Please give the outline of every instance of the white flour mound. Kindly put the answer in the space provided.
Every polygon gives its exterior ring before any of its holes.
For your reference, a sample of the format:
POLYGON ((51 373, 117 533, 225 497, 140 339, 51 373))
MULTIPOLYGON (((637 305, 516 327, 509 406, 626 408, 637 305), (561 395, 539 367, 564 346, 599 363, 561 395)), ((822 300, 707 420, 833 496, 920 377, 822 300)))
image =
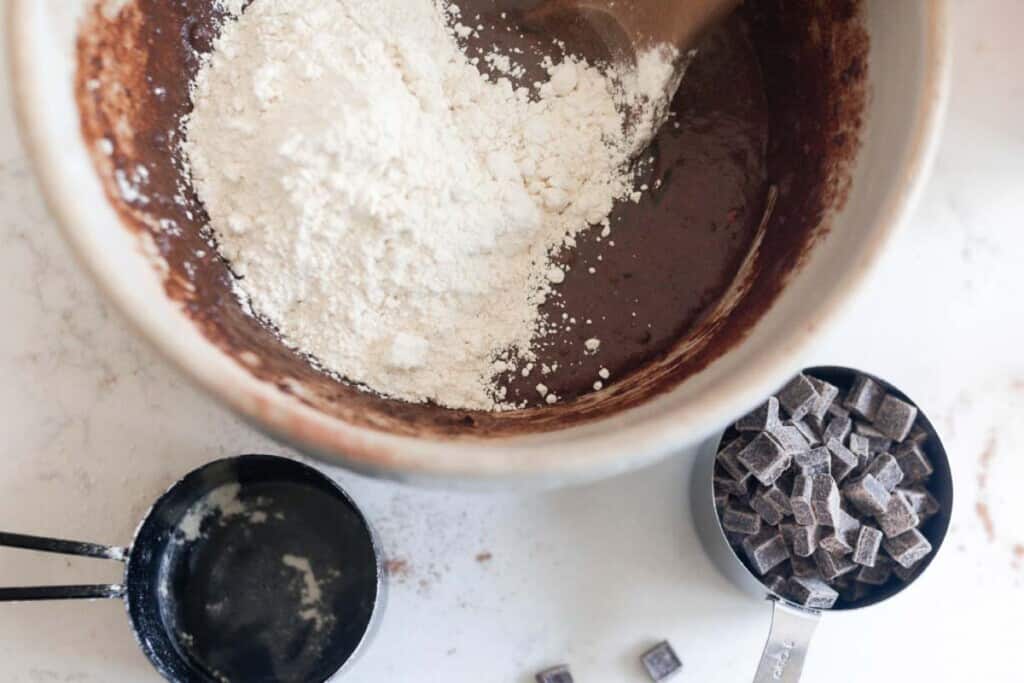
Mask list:
POLYGON ((508 408, 492 380, 496 372, 531 359, 530 342, 541 330, 538 306, 565 274, 551 265, 550 252, 572 244, 572 235, 607 218, 615 200, 632 194, 628 144, 609 80, 595 68, 571 58, 548 67, 550 78, 534 98, 505 79, 487 79, 459 48, 452 28, 459 11, 436 0, 259 0, 226 27, 196 79, 183 147, 197 191, 207 209, 223 255, 230 261, 253 310, 276 326, 285 342, 316 358, 324 367, 389 397, 467 409, 508 408))

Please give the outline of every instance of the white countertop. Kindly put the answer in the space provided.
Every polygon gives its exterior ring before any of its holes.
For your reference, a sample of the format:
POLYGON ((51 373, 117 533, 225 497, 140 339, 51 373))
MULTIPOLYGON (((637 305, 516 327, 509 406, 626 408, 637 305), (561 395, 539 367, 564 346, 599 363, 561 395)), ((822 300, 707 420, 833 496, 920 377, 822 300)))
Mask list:
MULTIPOLYGON (((951 531, 940 557, 912 588, 885 604, 855 613, 826 615, 811 648, 805 681, 1021 681, 1018 651, 1024 641, 1024 497, 1018 489, 1024 479, 1024 314, 1024 3, 1014 0, 951 3, 956 58, 953 103, 935 172, 910 227, 898 236, 870 283, 822 340, 811 361, 859 366, 888 378, 916 398, 944 433, 956 477, 957 504, 951 531), (990 510, 991 528, 984 526, 978 504, 990 510)), ((688 457, 678 457, 649 469, 591 486, 530 496, 487 496, 418 491, 342 473, 338 476, 377 525, 390 558, 406 561, 407 570, 394 577, 381 633, 346 681, 508 681, 528 683, 537 669, 568 660, 580 682, 645 681, 635 657, 653 642, 668 637, 686 664, 680 681, 749 682, 767 633, 770 611, 716 575, 701 550, 687 516, 688 457)), ((0 529, 125 545, 148 504, 177 477, 209 459, 242 452, 285 452, 186 383, 127 328, 75 263, 47 214, 15 135, 6 83, 0 96, 0 313, 7 331, 0 338, 0 529)), ((158 681, 132 639, 122 605, 110 602, 0 605, 0 679, 8 683, 63 681, 158 681)), ((0 549, 0 585, 116 581, 120 568, 112 564, 0 549)))

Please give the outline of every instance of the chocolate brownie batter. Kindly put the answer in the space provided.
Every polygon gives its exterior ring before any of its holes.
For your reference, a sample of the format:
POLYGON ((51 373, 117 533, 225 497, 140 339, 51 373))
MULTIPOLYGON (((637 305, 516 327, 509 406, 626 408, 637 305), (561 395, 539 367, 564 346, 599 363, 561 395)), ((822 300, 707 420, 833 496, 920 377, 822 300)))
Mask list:
MULTIPOLYGON (((189 86, 223 19, 212 0, 134 0, 113 21, 98 10, 85 20, 79 44, 78 94, 85 137, 94 144, 96 165, 128 227, 149 235, 168 266, 167 287, 204 333, 253 373, 329 414, 392 431, 491 434, 552 429, 630 406, 685 379, 734 345, 767 309, 843 199, 863 112, 867 43, 855 3, 770 0, 750 2, 702 43, 672 106, 672 117, 642 156, 645 182, 650 188, 639 201, 616 205, 610 236, 593 229, 558 258, 571 266, 566 280, 541 310, 550 321, 568 320, 538 342, 539 361, 530 374, 498 378, 514 401, 527 403, 527 409, 498 414, 465 412, 382 399, 325 373, 278 341, 270 325, 248 316, 236 299, 230 265, 218 257, 204 210, 181 170, 179 121, 190 109, 189 86), (560 397, 558 406, 547 406, 536 390, 541 382, 560 397), (124 197, 124 178, 138 182, 138 196, 124 197), (601 340, 596 352, 584 347, 588 339, 601 340)), ((507 30, 497 17, 501 11, 523 5, 523 0, 463 0, 463 17, 481 16, 482 32, 465 47, 520 47, 530 55, 549 48, 547 40, 507 30)))

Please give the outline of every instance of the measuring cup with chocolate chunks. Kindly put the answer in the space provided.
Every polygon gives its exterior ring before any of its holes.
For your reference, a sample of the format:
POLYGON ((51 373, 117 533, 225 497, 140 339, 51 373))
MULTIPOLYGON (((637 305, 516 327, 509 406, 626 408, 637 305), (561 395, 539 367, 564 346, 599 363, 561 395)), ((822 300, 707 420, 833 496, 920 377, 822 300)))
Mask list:
POLYGON ((774 600, 773 628, 755 680, 798 680, 809 640, 821 612, 868 607, 900 592, 921 575, 934 558, 947 532, 952 508, 952 480, 946 452, 931 422, 907 396, 880 378, 842 367, 817 367, 802 372, 704 448, 693 478, 695 519, 702 540, 721 571, 754 594, 774 600))

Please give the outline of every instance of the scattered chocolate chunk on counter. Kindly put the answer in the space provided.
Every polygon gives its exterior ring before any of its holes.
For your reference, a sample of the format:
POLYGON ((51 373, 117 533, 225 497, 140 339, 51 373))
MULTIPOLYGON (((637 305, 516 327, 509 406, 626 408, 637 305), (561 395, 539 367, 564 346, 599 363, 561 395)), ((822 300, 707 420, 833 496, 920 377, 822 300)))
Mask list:
POLYGON ((682 669, 682 662, 672 647, 667 641, 663 641, 646 652, 641 657, 641 662, 651 680, 657 683, 668 680, 682 669))
POLYGON ((921 529, 922 524, 942 510, 927 486, 935 470, 926 451, 927 432, 918 422, 918 409, 868 377, 859 376, 845 387, 802 373, 751 413, 739 419, 727 433, 717 457, 714 482, 715 499, 723 529, 737 553, 772 592, 808 608, 827 609, 845 601, 857 601, 895 581, 911 581, 933 548, 921 529))
POLYGON ((568 666, 562 665, 543 670, 535 676, 537 683, 573 683, 574 680, 568 666))

